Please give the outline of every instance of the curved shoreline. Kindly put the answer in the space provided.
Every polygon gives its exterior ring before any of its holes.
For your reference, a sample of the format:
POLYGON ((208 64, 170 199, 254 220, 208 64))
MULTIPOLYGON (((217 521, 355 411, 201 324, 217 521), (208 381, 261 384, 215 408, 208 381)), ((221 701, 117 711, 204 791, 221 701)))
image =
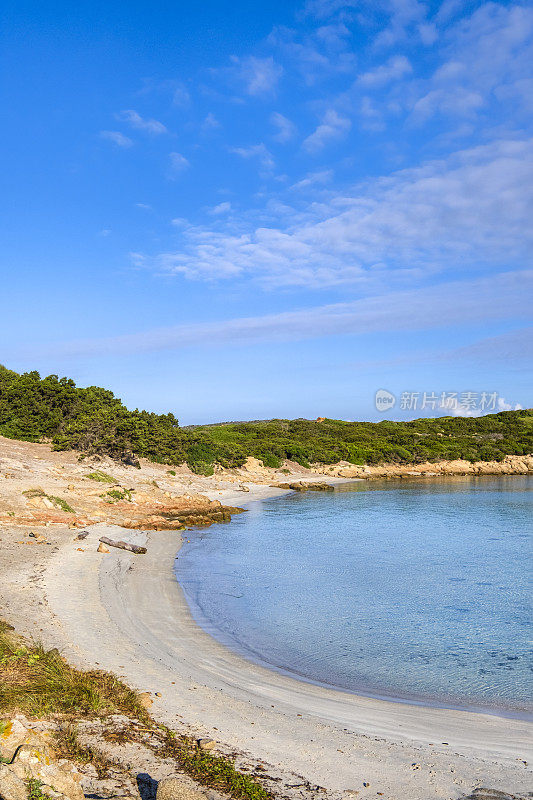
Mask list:
POLYGON ((195 623, 172 568, 179 543, 176 533, 146 534, 100 525, 92 527, 81 555, 72 542, 59 549, 43 577, 48 604, 59 624, 68 656, 82 664, 112 670, 141 691, 161 692, 153 707, 155 716, 168 724, 212 736, 231 749, 250 754, 275 766, 284 782, 293 780, 295 772, 335 793, 347 789, 360 789, 366 781, 392 799, 427 800, 429 790, 433 797, 457 797, 478 785, 490 785, 511 792, 527 791, 529 783, 523 761, 529 761, 533 726, 526 721, 466 711, 432 708, 369 698, 309 684, 248 662, 212 638, 195 623), (97 539, 105 532, 138 543, 148 539, 148 554, 139 558, 119 550, 103 556, 95 552, 97 539))
POLYGON ((393 704, 401 704, 414 706, 422 708, 460 711, 518 720, 533 723, 533 710, 518 708, 512 708, 470 705, 450 702, 431 697, 425 698, 407 694, 403 696, 383 693, 362 688, 352 689, 317 680, 288 668, 267 662, 260 654, 250 650, 216 628, 203 613, 201 608, 196 604, 192 604, 187 593, 177 577, 177 581, 193 622, 205 633, 236 656, 249 664, 258 666, 295 681, 301 682, 325 689, 362 698, 367 698, 393 704))
MULTIPOLYGON (((337 692, 390 703, 396 703, 424 708, 461 711, 518 720, 533 723, 533 702, 520 704, 517 700, 515 705, 509 699, 509 705, 491 706, 490 702, 477 704, 467 699, 426 696, 413 693, 398 694, 371 688, 342 686, 317 679, 280 664, 269 661, 267 657, 217 627, 216 623, 206 615, 194 592, 187 589, 187 571, 184 571, 182 583, 175 563, 173 571, 193 622, 205 633, 233 654, 250 665, 258 666, 290 679, 337 692)), ((333 479, 332 484, 341 489, 354 483, 365 485, 366 481, 359 479, 343 480, 333 479)), ((522 477, 520 476, 496 476, 482 475, 476 477, 482 480, 505 477, 522 477)), ((382 486, 373 487, 390 489, 390 483, 381 481, 382 486)), ((438 481, 437 486, 443 482, 443 476, 434 476, 438 481)), ((406 484, 397 482, 404 489, 406 484)), ((240 504, 246 506, 248 502, 240 504)), ((259 498, 254 498, 251 503, 259 498)), ((181 544, 176 557, 181 549, 181 544)))

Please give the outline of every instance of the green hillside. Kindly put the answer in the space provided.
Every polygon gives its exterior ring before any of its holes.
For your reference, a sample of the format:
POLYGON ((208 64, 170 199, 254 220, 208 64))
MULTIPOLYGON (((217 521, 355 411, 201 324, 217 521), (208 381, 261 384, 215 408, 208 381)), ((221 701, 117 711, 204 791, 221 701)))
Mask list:
POLYGON ((30 441, 50 441, 56 450, 77 450, 88 455, 105 454, 132 464, 141 456, 157 462, 177 465, 186 462, 196 472, 209 475, 215 462, 226 467, 240 466, 249 455, 261 459, 266 466, 279 467, 285 458, 306 466, 313 463, 335 463, 343 459, 355 464, 377 464, 382 462, 413 463, 461 458, 469 460, 501 460, 508 454, 522 455, 533 452, 533 410, 510 411, 473 418, 453 417, 423 418, 409 422, 347 422, 330 419, 319 422, 301 419, 248 422, 181 428, 173 413, 161 415, 139 410, 130 411, 108 390, 97 387, 79 388, 72 380, 52 375, 41 379, 37 372, 19 374, 0 366, 0 434, 6 437, 30 441))

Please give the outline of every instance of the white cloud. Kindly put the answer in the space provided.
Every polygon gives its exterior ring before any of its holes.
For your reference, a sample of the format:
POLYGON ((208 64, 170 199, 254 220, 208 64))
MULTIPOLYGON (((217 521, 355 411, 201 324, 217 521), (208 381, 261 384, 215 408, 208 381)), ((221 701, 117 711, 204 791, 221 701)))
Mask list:
POLYGON ((131 109, 122 111, 119 118, 129 123, 133 128, 157 135, 168 132, 166 127, 160 122, 154 119, 145 119, 138 114, 139 113, 131 109))
POLYGON ((190 166, 189 162, 181 153, 177 152, 170 152, 170 159, 171 175, 176 176, 181 173, 190 166))
POLYGON ((186 87, 182 83, 178 83, 175 87, 173 91, 172 101, 175 106, 184 108, 190 104, 190 96, 189 92, 186 87))
POLYGON ((209 213, 213 215, 221 215, 229 213, 232 209, 231 203, 227 201, 224 201, 210 209, 209 213))
MULTIPOLYGON (((41 349, 40 353, 33 348, 26 356, 33 358, 52 351, 55 356, 100 356, 108 354, 156 351, 202 345, 227 344, 238 345, 269 341, 296 341, 326 336, 357 335, 380 332, 418 331, 451 328, 459 325, 524 317, 529 314, 527 291, 533 279, 533 274, 527 272, 502 274, 476 281, 452 282, 415 291, 392 292, 368 297, 355 301, 325 305, 266 315, 176 326, 110 338, 74 341, 41 349)), ((137 266, 144 266, 140 254, 132 254, 136 259, 137 266)))
POLYGON ((276 26, 268 37, 267 42, 290 66, 287 72, 293 75, 297 73, 300 79, 309 86, 328 76, 353 72, 356 60, 355 54, 350 47, 350 30, 341 22, 337 22, 314 29, 301 31, 292 29, 282 26, 276 26))
POLYGON ((230 152, 234 153, 245 159, 253 159, 257 158, 263 170, 267 172, 271 171, 275 166, 275 162, 273 157, 264 144, 262 143, 246 147, 234 147, 230 148, 230 152))
POLYGON ((131 139, 120 132, 116 131, 109 131, 101 131, 100 136, 102 138, 112 142, 118 146, 122 148, 128 148, 132 146, 133 142, 131 139))
MULTIPOLYGON (((300 285, 320 287, 353 282, 389 282, 394 275, 399 280, 432 274, 442 269, 459 271, 468 267, 501 267, 530 256, 533 245, 533 140, 501 141, 455 153, 448 157, 370 181, 342 194, 331 194, 327 202, 309 204, 305 211, 290 209, 285 203, 277 215, 275 209, 267 207, 255 215, 241 216, 238 228, 212 230, 208 227, 190 226, 182 251, 155 256, 152 262, 156 268, 196 278, 246 275, 269 285, 300 285)), ((262 147, 236 149, 241 157, 271 160, 262 147)))
POLYGON ((393 56, 384 64, 359 76, 358 83, 366 88, 378 88, 392 81, 400 79, 404 77, 412 72, 412 67, 408 59, 404 56, 393 56))
POLYGON ((260 96, 272 94, 275 92, 278 82, 283 72, 283 68, 275 62, 273 57, 259 58, 252 56, 241 59, 233 57, 233 62, 238 66, 240 78, 244 82, 247 93, 252 96, 260 96))
POLYGON ((150 204, 142 203, 135 203, 135 206, 138 208, 145 210, 152 210, 152 206, 150 204))
POLYGON ((212 112, 209 112, 206 116, 203 122, 202 127, 206 130, 212 130, 220 127, 220 123, 212 112))
POLYGON ((495 408, 492 404, 485 410, 481 410, 477 407, 473 408, 466 404, 461 404, 460 402, 456 405, 450 407, 447 413, 451 416, 458 417, 478 417, 493 413, 498 413, 503 411, 516 410, 521 410, 522 406, 518 403, 510 403, 503 397, 496 397, 495 408))
POLYGON ((437 114, 469 117, 474 115, 484 106, 486 101, 480 93, 468 90, 461 87, 449 89, 440 89, 431 91, 416 102, 412 111, 412 118, 414 122, 419 123, 437 114))
POLYGON ((515 115, 521 108, 526 109, 531 99, 527 87, 524 93, 520 91, 520 83, 530 72, 530 65, 533 60, 533 8, 515 4, 507 6, 497 3, 485 3, 468 16, 462 18, 446 30, 440 64, 431 79, 413 84, 406 96, 412 98, 412 117, 415 122, 422 122, 435 115, 456 117, 463 116, 472 118, 495 102, 509 101, 513 103, 512 111, 515 115))
POLYGON ((297 182, 290 187, 291 190, 303 190, 315 185, 328 183, 333 177, 333 170, 323 170, 316 172, 308 173, 305 178, 297 182))
POLYGON ((275 140, 281 143, 285 143, 291 140, 296 135, 296 127, 293 122, 279 112, 273 112, 270 117, 270 122, 278 129, 278 133, 274 137, 275 140))
POLYGON ((417 0, 389 0, 383 4, 385 11, 389 13, 389 25, 379 33, 374 42, 375 46, 380 47, 389 47, 399 42, 407 40, 407 32, 415 24, 421 24, 425 19, 427 11, 426 4, 417 0))
POLYGON ((340 139, 350 130, 351 124, 350 120, 341 116, 334 110, 330 108, 325 114, 322 122, 311 135, 306 138, 303 143, 303 148, 311 153, 317 153, 332 141, 340 139))
POLYGON ((418 26, 418 30, 422 43, 427 46, 434 44, 438 37, 438 33, 436 25, 433 23, 423 23, 418 26))
POLYGON ((497 408, 498 412, 512 410, 521 410, 523 406, 518 403, 511 403, 507 402, 505 398, 499 397, 497 401, 497 408))

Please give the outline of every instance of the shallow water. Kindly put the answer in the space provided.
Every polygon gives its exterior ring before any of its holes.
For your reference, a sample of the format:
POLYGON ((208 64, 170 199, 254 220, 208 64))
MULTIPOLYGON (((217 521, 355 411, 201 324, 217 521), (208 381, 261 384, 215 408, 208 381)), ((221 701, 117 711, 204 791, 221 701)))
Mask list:
POLYGON ((228 524, 190 533, 176 561, 176 572, 194 617, 209 633, 252 660, 286 670, 313 681, 367 694, 463 707, 519 711, 531 710, 532 662, 529 642, 531 627, 530 585, 532 477, 515 476, 506 478, 452 478, 346 484, 331 493, 294 494, 251 504, 249 510, 228 524))

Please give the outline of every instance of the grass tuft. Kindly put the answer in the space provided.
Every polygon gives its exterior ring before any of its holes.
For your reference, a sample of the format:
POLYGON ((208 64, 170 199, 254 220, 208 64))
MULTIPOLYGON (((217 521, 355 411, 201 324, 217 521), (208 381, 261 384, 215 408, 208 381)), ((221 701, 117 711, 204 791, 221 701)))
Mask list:
POLYGON ((64 724, 55 735, 56 746, 61 756, 70 760, 83 764, 92 764, 95 768, 99 778, 104 778, 108 775, 109 769, 113 764, 104 756, 99 752, 93 748, 80 742, 76 725, 71 722, 64 724))
POLYGON ((48 795, 42 791, 43 782, 39 780, 34 778, 30 778, 27 782, 27 794, 28 800, 52 800, 52 798, 48 795))
POLYGON ((48 499, 55 505, 57 506, 63 511, 67 513, 75 513, 74 509, 68 504, 68 502, 61 498, 55 496, 47 495, 48 499))
POLYGON ((100 470, 95 470, 95 471, 84 476, 85 478, 100 482, 108 483, 112 484, 116 482, 114 478, 108 474, 100 470))
POLYGON ((103 495, 100 496, 109 503, 116 502, 124 500, 131 502, 132 496, 132 491, 127 489, 114 489, 110 490, 103 495))
POLYGON ((146 720, 147 715, 135 692, 110 673, 98 670, 86 671, 79 670, 69 665, 56 649, 47 651, 39 644, 27 645, 0 622, 0 715, 19 711, 35 717, 53 714, 85 716, 99 716, 114 713, 120 713, 146 720))

